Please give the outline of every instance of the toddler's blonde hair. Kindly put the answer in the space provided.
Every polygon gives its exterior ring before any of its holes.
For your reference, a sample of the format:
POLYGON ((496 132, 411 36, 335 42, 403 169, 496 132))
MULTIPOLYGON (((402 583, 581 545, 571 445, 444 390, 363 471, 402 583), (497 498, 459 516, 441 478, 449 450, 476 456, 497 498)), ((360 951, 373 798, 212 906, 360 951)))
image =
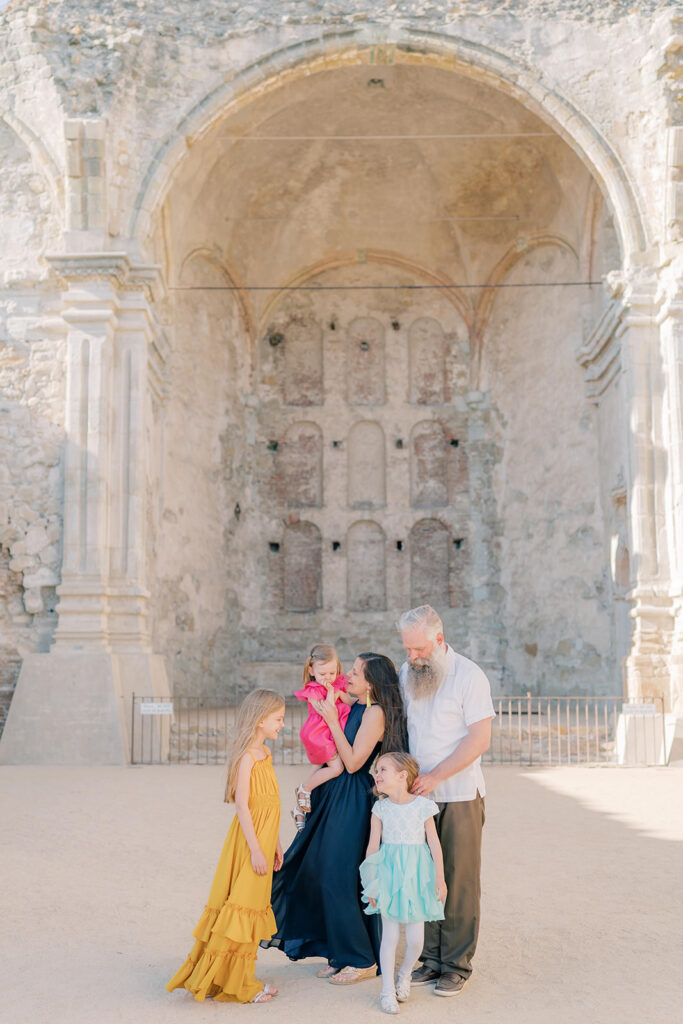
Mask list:
POLYGON ((336 661, 336 676, 342 675, 342 668, 340 660, 336 650, 331 644, 321 643, 313 646, 303 668, 303 684, 304 688, 314 677, 313 668, 313 662, 325 662, 336 661))
POLYGON ((285 707, 285 702, 283 696, 272 690, 261 688, 253 691, 246 696, 238 711, 234 728, 228 763, 227 780, 224 799, 226 803, 234 802, 238 770, 241 759, 253 742, 258 725, 271 714, 285 707))

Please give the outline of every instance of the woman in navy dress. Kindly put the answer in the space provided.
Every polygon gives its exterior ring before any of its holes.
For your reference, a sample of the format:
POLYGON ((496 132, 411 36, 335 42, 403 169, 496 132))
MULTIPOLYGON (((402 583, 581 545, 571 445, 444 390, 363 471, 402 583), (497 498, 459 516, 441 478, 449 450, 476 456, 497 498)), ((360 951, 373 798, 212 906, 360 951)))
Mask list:
POLYGON ((329 963, 317 974, 335 984, 348 984, 376 975, 381 935, 377 917, 364 914, 360 890, 359 865, 364 858, 369 837, 373 782, 369 769, 380 750, 407 750, 405 717, 395 665, 382 654, 359 654, 349 675, 348 693, 357 696, 343 731, 340 726, 335 704, 328 699, 314 704, 328 724, 345 768, 342 774, 312 791, 311 806, 305 825, 286 852, 281 870, 274 876, 271 901, 278 929, 274 937, 261 945, 280 947, 291 960, 323 956, 329 963))

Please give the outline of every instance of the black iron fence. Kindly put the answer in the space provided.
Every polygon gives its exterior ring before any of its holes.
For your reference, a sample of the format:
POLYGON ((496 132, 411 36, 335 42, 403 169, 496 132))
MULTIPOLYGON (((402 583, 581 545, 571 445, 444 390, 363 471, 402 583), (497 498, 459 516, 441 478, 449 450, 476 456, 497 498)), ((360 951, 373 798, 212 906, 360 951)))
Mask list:
MULTIPOLYGON (((577 764, 666 765, 666 746, 664 703, 662 697, 648 697, 636 704, 619 697, 539 697, 528 694, 524 696, 495 697, 491 744, 482 762, 543 766, 577 764)), ((237 705, 212 705, 194 697, 152 697, 132 695, 131 762, 135 764, 220 764, 227 760, 237 705)), ((280 764, 306 764, 307 760, 298 734, 307 714, 307 705, 297 702, 287 706, 285 725, 272 747, 274 762, 280 764)))

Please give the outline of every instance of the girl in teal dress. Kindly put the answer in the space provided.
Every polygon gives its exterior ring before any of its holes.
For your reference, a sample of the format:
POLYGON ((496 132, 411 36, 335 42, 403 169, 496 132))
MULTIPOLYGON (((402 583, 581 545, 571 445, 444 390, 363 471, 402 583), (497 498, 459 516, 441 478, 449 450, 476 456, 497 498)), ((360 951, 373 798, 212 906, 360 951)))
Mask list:
POLYGON ((382 937, 379 957, 382 975, 381 1009, 388 1013, 399 1013, 398 1003, 409 997, 411 972, 424 945, 424 921, 443 920, 443 903, 447 896, 442 853, 434 821, 439 809, 434 801, 410 792, 419 772, 417 762, 404 752, 388 752, 379 757, 375 767, 376 793, 380 798, 372 808, 370 840, 360 870, 366 913, 382 915, 382 937), (393 978, 401 923, 405 926, 405 954, 395 983, 393 978))

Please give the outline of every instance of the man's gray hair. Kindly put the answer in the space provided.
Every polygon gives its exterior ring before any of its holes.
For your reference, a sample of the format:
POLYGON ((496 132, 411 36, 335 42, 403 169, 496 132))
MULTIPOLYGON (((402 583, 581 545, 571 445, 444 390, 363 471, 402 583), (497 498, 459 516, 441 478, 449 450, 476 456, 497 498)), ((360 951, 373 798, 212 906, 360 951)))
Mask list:
POLYGON ((398 627, 401 633, 413 628, 423 628, 426 632, 430 639, 434 639, 439 633, 443 634, 443 624, 441 619, 437 613, 429 604, 416 607, 402 614, 398 621, 398 627))

